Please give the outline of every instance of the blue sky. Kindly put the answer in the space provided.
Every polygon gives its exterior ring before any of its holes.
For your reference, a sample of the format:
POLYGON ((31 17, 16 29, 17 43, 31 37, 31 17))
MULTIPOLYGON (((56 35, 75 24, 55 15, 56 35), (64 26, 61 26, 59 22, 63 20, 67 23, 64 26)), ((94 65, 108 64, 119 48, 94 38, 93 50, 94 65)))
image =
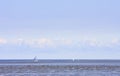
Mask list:
POLYGON ((41 59, 74 59, 72 58, 79 59, 120 59, 120 33, 119 35, 120 29, 119 31, 120 25, 120 9, 119 11, 120 5, 119 6, 120 1, 118 0, 0 0, 0 59, 14 59, 12 58, 21 59, 32 58, 36 56, 41 59))

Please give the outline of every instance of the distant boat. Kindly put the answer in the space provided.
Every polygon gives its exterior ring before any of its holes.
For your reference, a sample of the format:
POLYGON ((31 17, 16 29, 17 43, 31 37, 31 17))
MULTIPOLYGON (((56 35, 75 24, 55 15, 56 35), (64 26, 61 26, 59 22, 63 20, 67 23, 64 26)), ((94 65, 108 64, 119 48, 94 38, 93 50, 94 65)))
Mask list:
POLYGON ((72 59, 73 63, 75 60, 76 59, 72 59))
POLYGON ((36 56, 35 56, 33 60, 33 62, 38 62, 38 60, 36 56))

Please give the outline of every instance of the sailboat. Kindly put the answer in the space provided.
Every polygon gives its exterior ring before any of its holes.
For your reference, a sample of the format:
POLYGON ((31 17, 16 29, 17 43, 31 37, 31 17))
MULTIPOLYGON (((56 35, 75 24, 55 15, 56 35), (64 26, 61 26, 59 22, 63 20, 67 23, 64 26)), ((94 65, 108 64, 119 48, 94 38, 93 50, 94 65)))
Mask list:
POLYGON ((38 62, 38 60, 36 56, 35 56, 33 60, 33 62, 38 62))

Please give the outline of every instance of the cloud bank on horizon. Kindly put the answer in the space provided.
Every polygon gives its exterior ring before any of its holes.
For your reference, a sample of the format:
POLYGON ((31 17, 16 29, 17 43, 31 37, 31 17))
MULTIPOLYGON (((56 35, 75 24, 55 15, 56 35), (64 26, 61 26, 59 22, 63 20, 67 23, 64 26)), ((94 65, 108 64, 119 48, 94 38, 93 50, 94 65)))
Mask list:
POLYGON ((32 57, 37 56, 40 58, 50 58, 57 59, 61 58, 66 59, 72 58, 89 59, 120 59, 120 33, 119 35, 120 29, 119 31, 120 25, 120 10, 118 10, 120 7, 119 2, 120 4, 120 1, 118 0, 113 1, 113 0, 81 0, 44 0, 46 1, 40 0, 19 0, 21 1, 15 0, 8 0, 4 1, 0 1, 0 53, 0 57, 1 59, 14 58, 34 58, 32 57))
POLYGON ((104 41, 102 40, 93 39, 87 38, 89 39, 82 39, 74 40, 70 39, 72 40, 68 39, 51 39, 45 38, 31 39, 23 39, 21 38, 8 40, 6 39, 0 38, 0 43, 1 47, 3 45, 13 45, 22 46, 26 45, 34 48, 45 48, 49 47, 52 48, 56 48, 60 46, 66 46, 70 47, 74 45, 78 47, 87 46, 102 47, 112 47, 120 45, 120 40, 116 38, 104 41))
POLYGON ((9 54, 11 58, 27 58, 31 58, 37 55, 38 57, 42 59, 42 58, 49 59, 70 59, 68 58, 73 59, 73 58, 80 59, 104 59, 100 56, 104 56, 105 59, 115 59, 115 58, 117 56, 118 58, 116 58, 117 59, 119 59, 119 55, 119 53, 116 54, 116 55, 112 55, 120 50, 120 40, 118 39, 113 39, 106 41, 101 40, 101 41, 94 39, 88 39, 84 40, 80 39, 78 40, 62 39, 50 39, 46 38, 32 39, 23 39, 21 38, 9 40, 1 38, 0 41, 0 49, 2 52, 2 53, 1 57, 8 58, 4 56, 9 56, 9 54))

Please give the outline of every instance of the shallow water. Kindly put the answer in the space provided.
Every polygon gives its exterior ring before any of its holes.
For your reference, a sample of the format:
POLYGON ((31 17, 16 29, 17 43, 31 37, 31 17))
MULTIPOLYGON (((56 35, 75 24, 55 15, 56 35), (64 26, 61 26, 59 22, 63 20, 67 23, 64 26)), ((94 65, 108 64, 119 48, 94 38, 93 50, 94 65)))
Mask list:
POLYGON ((65 66, 61 65, 63 66, 59 65, 3 65, 5 66, 0 65, 0 76, 120 76, 120 66, 116 66, 114 65, 115 66, 108 65, 110 66, 104 65, 63 65, 65 66))
POLYGON ((87 62, 81 62, 83 63, 75 62, 76 63, 72 62, 73 63, 65 62, 66 63, 62 62, 61 63, 59 62, 48 62, 30 63, 10 62, 9 63, 5 62, 1 62, 0 65, 0 76, 120 76, 120 66, 119 62, 89 62, 91 63, 87 62))

